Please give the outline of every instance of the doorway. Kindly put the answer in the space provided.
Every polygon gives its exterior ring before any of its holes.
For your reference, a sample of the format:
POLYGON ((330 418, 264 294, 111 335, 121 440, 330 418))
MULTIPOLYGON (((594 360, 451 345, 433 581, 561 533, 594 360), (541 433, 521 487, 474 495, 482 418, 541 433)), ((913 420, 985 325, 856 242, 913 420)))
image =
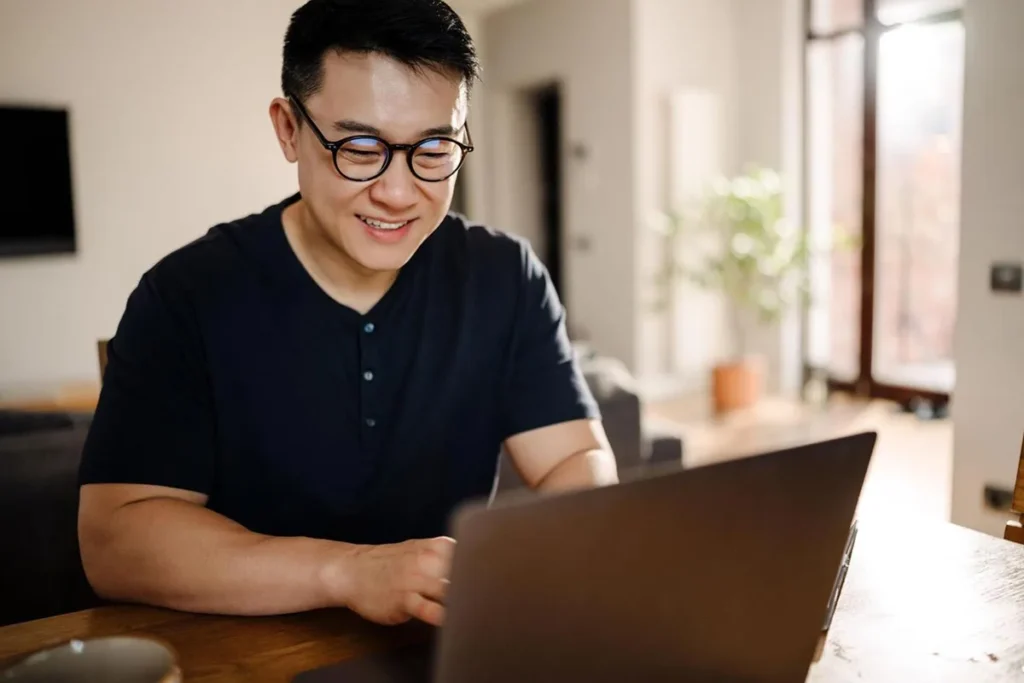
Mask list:
POLYGON ((562 164, 563 143, 561 122, 562 112, 562 95, 560 85, 556 83, 547 85, 535 90, 531 96, 537 132, 537 176, 539 180, 540 204, 541 251, 543 260, 561 300, 565 302, 564 281, 563 171, 562 164))

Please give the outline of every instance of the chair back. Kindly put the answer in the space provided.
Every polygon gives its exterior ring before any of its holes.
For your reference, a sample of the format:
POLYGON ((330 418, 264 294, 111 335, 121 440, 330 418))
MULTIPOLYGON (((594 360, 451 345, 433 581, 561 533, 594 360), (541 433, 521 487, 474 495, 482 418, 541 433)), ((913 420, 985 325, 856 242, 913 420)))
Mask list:
POLYGON ((107 348, 109 340, 102 339, 97 342, 98 363, 99 362, 100 377, 101 383, 108 361, 107 348))
POLYGON ((1024 544, 1024 441, 1022 443, 1012 500, 1012 511, 1016 514, 1016 518, 1007 522, 1004 532, 1004 538, 1017 543, 1024 544))

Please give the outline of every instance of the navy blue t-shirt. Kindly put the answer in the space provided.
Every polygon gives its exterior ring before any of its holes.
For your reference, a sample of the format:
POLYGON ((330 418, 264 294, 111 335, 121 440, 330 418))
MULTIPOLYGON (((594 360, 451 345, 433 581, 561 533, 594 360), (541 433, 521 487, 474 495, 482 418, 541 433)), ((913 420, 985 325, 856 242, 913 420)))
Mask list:
POLYGON ((207 506, 255 532, 279 536, 304 536, 360 543, 385 543, 444 534, 453 508, 465 500, 490 494, 502 441, 513 434, 569 420, 598 417, 598 409, 582 377, 566 333, 564 311, 543 265, 524 241, 449 215, 413 256, 384 297, 365 316, 332 300, 309 276, 287 243, 280 216, 297 195, 262 212, 212 229, 205 236, 167 256, 140 279, 110 344, 101 395, 84 451, 80 483, 138 483, 185 489, 209 495, 207 506))

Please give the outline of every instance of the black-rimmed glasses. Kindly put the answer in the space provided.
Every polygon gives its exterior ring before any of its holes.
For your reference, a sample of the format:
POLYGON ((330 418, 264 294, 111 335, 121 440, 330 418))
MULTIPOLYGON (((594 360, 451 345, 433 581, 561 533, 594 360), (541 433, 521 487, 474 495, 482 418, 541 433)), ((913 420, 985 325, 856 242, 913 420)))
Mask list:
POLYGON ((375 135, 364 134, 356 135, 332 142, 325 137, 301 102, 296 97, 288 96, 295 108, 308 123, 323 147, 332 153, 335 168, 342 177, 355 182, 368 182, 381 176, 388 168, 396 152, 406 151, 408 166, 415 177, 427 182, 441 182, 453 176, 461 167, 467 155, 474 150, 467 123, 465 127, 468 144, 443 136, 430 137, 413 144, 392 144, 375 135))

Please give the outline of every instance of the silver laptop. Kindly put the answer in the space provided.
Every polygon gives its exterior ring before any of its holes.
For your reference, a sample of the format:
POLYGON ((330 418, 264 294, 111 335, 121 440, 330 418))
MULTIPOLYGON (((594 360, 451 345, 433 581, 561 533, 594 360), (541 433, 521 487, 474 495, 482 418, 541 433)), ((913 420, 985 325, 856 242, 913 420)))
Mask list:
POLYGON ((812 662, 877 436, 871 432, 687 470, 673 469, 632 475, 617 486, 562 495, 464 506, 454 517, 452 532, 457 541, 444 625, 433 642, 346 662, 301 675, 296 683, 519 683, 707 681, 781 682, 804 681, 812 662))

